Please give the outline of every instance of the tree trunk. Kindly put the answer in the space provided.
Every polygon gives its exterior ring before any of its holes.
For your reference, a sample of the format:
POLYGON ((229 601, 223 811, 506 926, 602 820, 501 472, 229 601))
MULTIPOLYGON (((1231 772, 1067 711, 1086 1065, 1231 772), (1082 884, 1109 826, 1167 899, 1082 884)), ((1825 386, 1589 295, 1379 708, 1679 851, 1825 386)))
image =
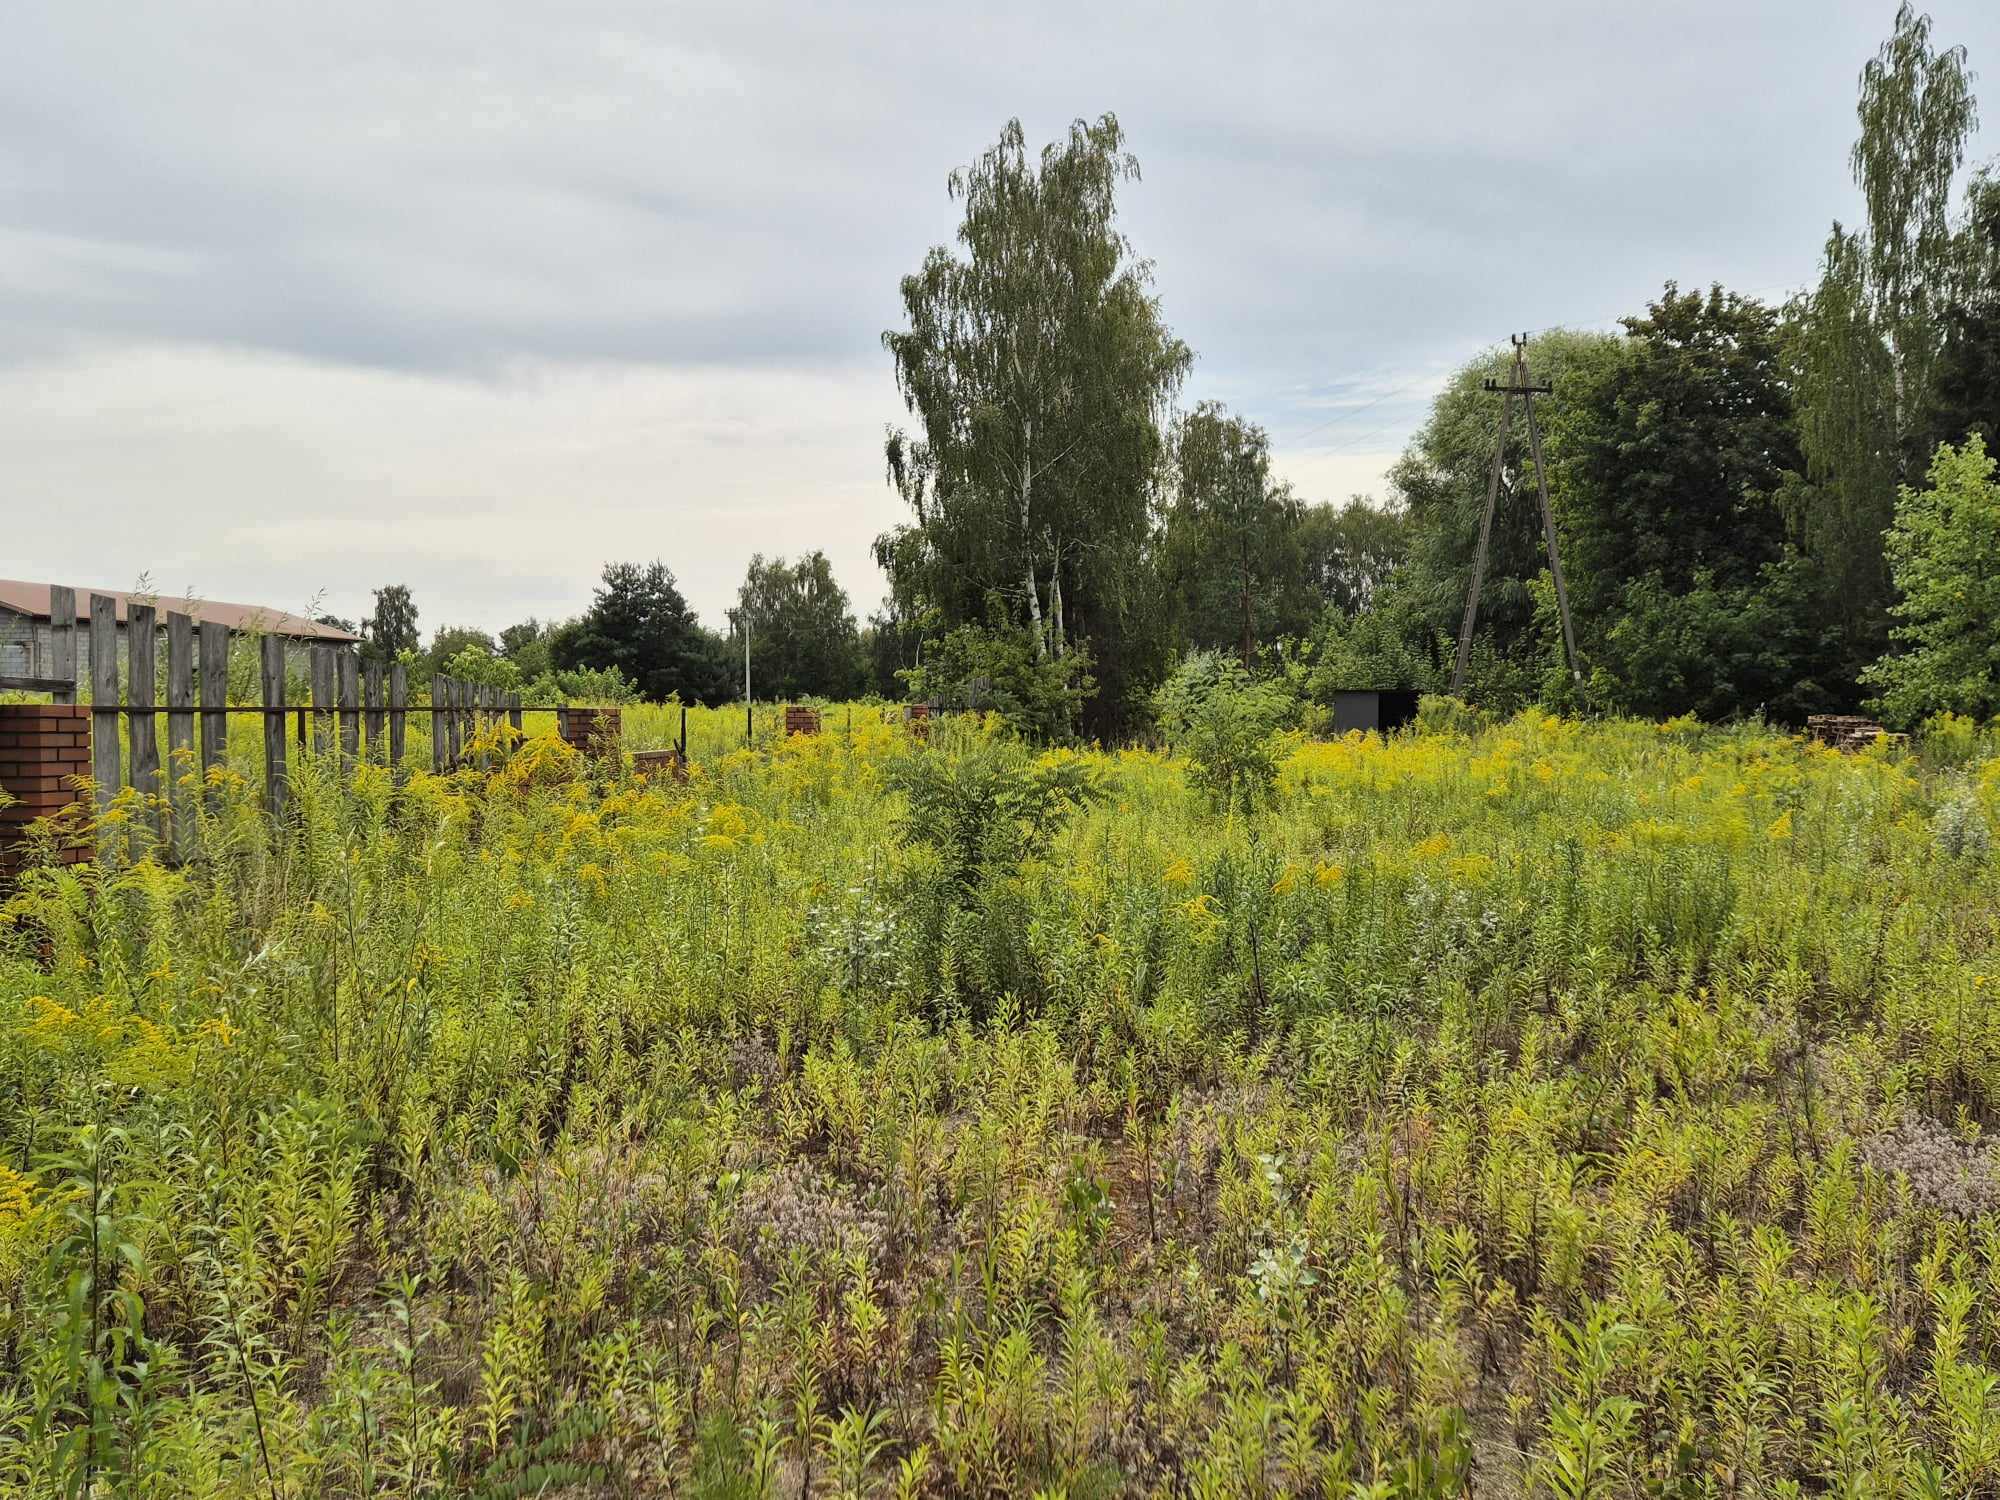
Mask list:
POLYGON ((1254 656, 1254 642, 1251 573, 1246 565, 1241 575, 1242 630, 1241 643, 1242 664, 1246 670, 1252 669, 1254 656))
POLYGON ((1058 660, 1064 655, 1066 643, 1063 604, 1060 582, 1060 544, 1056 543, 1053 548, 1054 556, 1051 584, 1050 630, 1054 655, 1058 660))
POLYGON ((1032 472, 1033 419, 1032 415, 1024 417, 1018 481, 1018 508, 1025 562, 1024 570, 1028 609, 1034 637, 1037 659, 1046 659, 1048 649, 1035 571, 1030 524, 1030 507, 1032 472))

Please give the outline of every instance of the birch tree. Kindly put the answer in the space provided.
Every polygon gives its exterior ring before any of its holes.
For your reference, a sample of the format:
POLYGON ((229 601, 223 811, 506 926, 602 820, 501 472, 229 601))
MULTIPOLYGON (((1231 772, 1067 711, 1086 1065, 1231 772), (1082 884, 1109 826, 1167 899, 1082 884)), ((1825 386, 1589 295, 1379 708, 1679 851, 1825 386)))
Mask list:
POLYGON ((1861 72, 1850 169, 1866 206, 1866 225, 1855 231, 1835 222, 1825 249, 1820 285, 1797 308, 1798 410, 1811 487, 1800 523, 1807 543, 1825 563, 1850 654, 1864 658, 1880 650, 1891 586, 1882 543, 1900 483, 1923 473, 1930 457, 1921 450, 1935 369, 1944 338, 1943 308, 1954 298, 1965 256, 1965 237, 1951 215, 1952 188, 1978 120, 1964 47, 1933 48, 1930 20, 1904 0, 1890 36, 1861 72))
POLYGON ((955 248, 936 246, 900 287, 908 327, 882 335, 916 431, 893 430, 886 441, 889 476, 913 511, 914 524, 882 537, 877 548, 902 605, 914 614, 933 611, 942 626, 980 622, 990 593, 1000 595, 1031 633, 1037 658, 1060 657, 1077 635, 1114 629, 1127 565, 1145 549, 1161 420, 1189 364, 1189 352, 1162 325, 1147 263, 1136 259, 1116 224, 1116 189, 1139 175, 1115 116, 1073 123, 1066 138, 1031 156, 1018 119, 973 165, 950 174, 949 191, 964 208, 955 248))

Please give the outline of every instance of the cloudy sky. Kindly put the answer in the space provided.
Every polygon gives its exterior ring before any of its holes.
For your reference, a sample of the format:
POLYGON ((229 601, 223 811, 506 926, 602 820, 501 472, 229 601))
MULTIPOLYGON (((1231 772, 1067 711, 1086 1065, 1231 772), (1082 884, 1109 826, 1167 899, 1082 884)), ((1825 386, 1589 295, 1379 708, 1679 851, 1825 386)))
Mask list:
MULTIPOLYGON (((943 181, 1018 114, 1033 141, 1054 138, 1073 117, 1117 113, 1145 172, 1123 199, 1125 229, 1154 268, 1167 319, 1199 354, 1184 399, 1221 398, 1271 429, 1281 469, 1311 499, 1371 493, 1448 368, 1515 329, 1611 322, 1674 278, 1778 295, 1810 278, 1830 218, 1856 216, 1845 168, 1857 71, 1891 25, 1891 0, 1617 0, 1338 0, 1228 5, 837 3, 226 3, 30 0, 10 7, 0 105, 0 575, 177 593, 365 615, 373 585, 409 582, 429 628, 576 613, 606 559, 665 559, 703 616, 718 623, 751 554, 825 547, 862 613, 880 598, 868 542, 900 513, 882 478, 881 431, 902 415, 878 335, 898 319, 897 279, 956 226, 943 181)), ((1938 36, 2000 78, 2000 8, 1989 0, 1932 0, 1938 36)))

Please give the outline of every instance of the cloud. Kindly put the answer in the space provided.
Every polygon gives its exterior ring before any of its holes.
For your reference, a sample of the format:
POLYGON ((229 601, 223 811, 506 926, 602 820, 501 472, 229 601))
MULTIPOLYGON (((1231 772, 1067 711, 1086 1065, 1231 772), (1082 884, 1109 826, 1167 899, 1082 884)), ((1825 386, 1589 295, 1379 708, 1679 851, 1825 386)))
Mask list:
MULTIPOLYGON (((1444 370, 1517 329, 1636 311, 1667 277, 1770 290, 1810 278, 1828 220, 1855 209, 1845 170, 1855 75, 1891 21, 1886 3, 1698 1, 1663 9, 1556 0, 1530 10, 1465 0, 1376 5, 935 6, 908 0, 665 8, 649 0, 268 6, 247 0, 28 0, 11 14, 0 100, 0 381, 22 409, 0 413, 0 494, 23 571, 105 582, 190 559, 154 518, 192 505, 253 598, 316 581, 351 599, 421 555, 437 605, 490 623, 581 606, 601 556, 665 555, 711 615, 739 579, 749 551, 827 547, 861 604, 879 591, 866 543, 895 510, 880 482, 880 426, 899 415, 879 332, 898 321, 897 280, 956 227, 943 181, 1019 114, 1032 141, 1054 138, 1071 118, 1116 110, 1146 173, 1120 200, 1135 249, 1153 261, 1166 319, 1200 354, 1186 397, 1220 396, 1265 425, 1303 492, 1337 499, 1422 419, 1425 391, 1380 397, 1386 380, 1444 370), (602 526, 670 505, 664 535, 602 526), (551 495, 590 524, 549 527, 551 495), (781 526, 737 525, 761 507, 782 508, 781 526), (97 516, 94 548, 78 543, 77 513, 97 516)), ((1969 44, 1975 68, 2000 54, 2000 12, 1978 0, 1935 0, 1936 35, 1969 44)))
POLYGON ((718 625, 750 554, 825 548, 864 611, 876 601, 869 541, 900 514, 876 450, 853 440, 889 416, 879 387, 852 372, 517 361, 492 378, 428 372, 387 372, 243 350, 167 345, 109 350, 0 374, 0 448, 7 452, 6 509, 37 536, 32 576, 124 588, 143 570, 163 589, 297 609, 317 595, 334 614, 365 615, 374 585, 411 583, 427 627, 466 622, 494 629, 523 617, 575 614, 606 560, 663 558, 703 616, 718 625), (218 454, 227 454, 227 484, 217 485, 218 454))

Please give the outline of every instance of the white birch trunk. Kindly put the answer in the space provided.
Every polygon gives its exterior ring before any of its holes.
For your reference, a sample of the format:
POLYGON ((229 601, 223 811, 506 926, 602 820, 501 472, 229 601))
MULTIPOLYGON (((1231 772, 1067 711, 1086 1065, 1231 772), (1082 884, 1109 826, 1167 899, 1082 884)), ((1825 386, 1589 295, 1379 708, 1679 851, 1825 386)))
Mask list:
POLYGON ((1030 508, 1032 473, 1033 416, 1024 417, 1018 483, 1018 508, 1025 562, 1025 581, 1028 606, 1038 660, 1047 657, 1047 644, 1035 570, 1030 523, 1030 508))

